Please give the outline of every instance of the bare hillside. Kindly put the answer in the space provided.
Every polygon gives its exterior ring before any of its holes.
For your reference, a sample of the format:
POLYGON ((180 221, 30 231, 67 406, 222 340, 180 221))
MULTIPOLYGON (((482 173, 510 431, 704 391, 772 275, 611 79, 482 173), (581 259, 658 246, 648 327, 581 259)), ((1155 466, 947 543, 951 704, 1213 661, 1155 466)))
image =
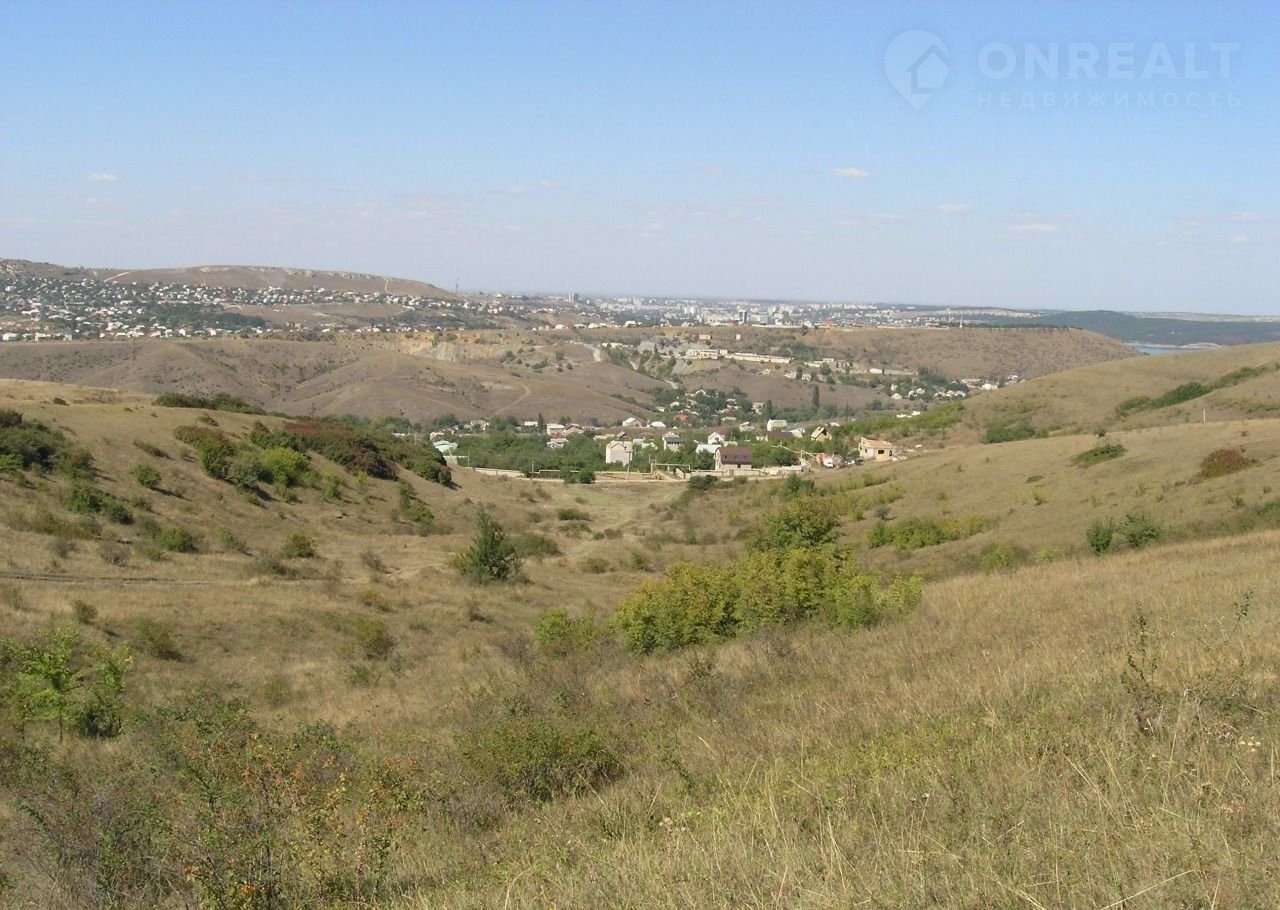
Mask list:
POLYGON ((1133 428, 1201 421, 1236 420, 1280 414, 1280 343, 1223 347, 1203 352, 1133 358, 1083 367, 1040 378, 973 399, 966 406, 962 427, 951 438, 955 441, 975 441, 993 424, 1024 422, 1040 432, 1094 432, 1106 429, 1133 428))

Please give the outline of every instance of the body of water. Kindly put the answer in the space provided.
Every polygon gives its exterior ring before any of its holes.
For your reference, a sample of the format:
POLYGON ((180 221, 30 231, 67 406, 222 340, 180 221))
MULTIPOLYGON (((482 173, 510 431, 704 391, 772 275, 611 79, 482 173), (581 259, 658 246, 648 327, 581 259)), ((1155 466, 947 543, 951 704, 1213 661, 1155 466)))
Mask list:
POLYGON ((1149 345, 1137 343, 1126 343, 1131 347, 1143 354, 1148 355, 1161 355, 1194 352, 1210 349, 1203 346, 1171 346, 1149 345))

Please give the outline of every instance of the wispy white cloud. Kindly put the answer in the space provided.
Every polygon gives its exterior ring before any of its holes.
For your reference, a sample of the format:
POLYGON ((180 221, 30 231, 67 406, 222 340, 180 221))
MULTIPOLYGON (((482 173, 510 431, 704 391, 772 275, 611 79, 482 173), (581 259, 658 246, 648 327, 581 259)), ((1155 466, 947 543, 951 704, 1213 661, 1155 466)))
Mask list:
POLYGON ((870 176, 870 172, 857 167, 850 166, 846 167, 838 167, 833 170, 833 174, 839 177, 846 178, 866 178, 870 176))
POLYGON ((87 179, 92 182, 105 183, 113 183, 119 181, 120 177, 116 174, 101 172, 89 174, 87 179))
POLYGON ((906 223, 910 220, 906 215, 895 213, 875 213, 871 214, 853 214, 836 217, 829 223, 838 228, 863 228, 906 223))
POLYGON ((1016 224, 1011 226, 1010 230, 1016 233, 1033 234, 1048 234, 1057 233, 1060 229, 1057 224, 1031 222, 1033 223, 1016 224))
POLYGON ((941 203, 936 205, 934 211, 939 214, 950 215, 961 215, 970 213, 971 208, 968 204, 958 203, 941 203))
POLYGON ((553 179, 542 179, 539 185, 542 189, 555 189, 560 187, 560 183, 553 179))
POLYGON ((1252 241, 1248 235, 1241 233, 1233 236, 1231 242, 1234 244, 1247 244, 1252 241))
POLYGON ((1271 220, 1267 215, 1258 212, 1248 211, 1240 211, 1232 214, 1228 216, 1227 221, 1235 223, 1262 223, 1271 220))

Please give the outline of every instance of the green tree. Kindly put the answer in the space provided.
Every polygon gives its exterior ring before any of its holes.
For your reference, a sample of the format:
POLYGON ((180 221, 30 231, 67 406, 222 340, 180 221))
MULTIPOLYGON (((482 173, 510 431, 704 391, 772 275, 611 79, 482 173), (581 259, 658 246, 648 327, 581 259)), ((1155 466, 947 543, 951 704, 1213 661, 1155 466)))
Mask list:
POLYGON ((454 566, 463 577, 477 584, 511 580, 517 576, 521 565, 521 558, 500 524, 486 510, 481 509, 477 518, 477 529, 471 545, 455 557, 454 566))

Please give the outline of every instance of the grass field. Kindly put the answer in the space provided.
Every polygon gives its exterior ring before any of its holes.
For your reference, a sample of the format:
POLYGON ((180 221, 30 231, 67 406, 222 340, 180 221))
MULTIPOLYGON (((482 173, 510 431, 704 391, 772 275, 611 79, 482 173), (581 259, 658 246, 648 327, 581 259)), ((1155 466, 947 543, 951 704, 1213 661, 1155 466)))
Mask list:
MULTIPOLYGON (((5 710, 0 732, 0 903, 15 907, 562 907, 1274 907, 1280 637, 1275 610, 1280 583, 1265 556, 1280 544, 1267 504, 1280 496, 1280 422, 1267 419, 1167 426, 925 450, 905 462, 824 475, 812 490, 763 481, 693 493, 676 484, 575 486, 489 478, 458 470, 452 488, 401 475, 434 517, 429 534, 409 533, 397 482, 357 476, 312 453, 312 479, 288 490, 247 493, 207 475, 173 430, 206 418, 233 440, 249 433, 254 416, 156 407, 147 396, 39 383, 4 382, 0 404, 59 429, 94 456, 95 488, 132 510, 132 525, 70 512, 74 482, 58 473, 1 473, 0 637, 33 648, 70 629, 85 660, 127 648, 122 733, 96 740, 19 713, 26 651, 0 648, 5 710), (606 629, 615 603, 680 560, 725 565, 741 556, 768 515, 830 515, 863 564, 925 575, 923 602, 906 616, 853 632, 805 622, 648 657, 632 653, 606 629), (516 584, 466 584, 451 563, 469 543, 481 507, 531 550, 516 584), (1101 557, 1089 548, 1089 525, 1142 512, 1163 532, 1134 546, 1121 534, 1101 557), (867 545, 873 529, 951 527, 964 534, 914 549, 867 545), (194 533, 196 553, 159 551, 144 533, 145 520, 194 533), (292 534, 308 537, 316 555, 288 558, 292 534)), ((102 676, 88 664, 68 692, 79 700, 102 676)))

